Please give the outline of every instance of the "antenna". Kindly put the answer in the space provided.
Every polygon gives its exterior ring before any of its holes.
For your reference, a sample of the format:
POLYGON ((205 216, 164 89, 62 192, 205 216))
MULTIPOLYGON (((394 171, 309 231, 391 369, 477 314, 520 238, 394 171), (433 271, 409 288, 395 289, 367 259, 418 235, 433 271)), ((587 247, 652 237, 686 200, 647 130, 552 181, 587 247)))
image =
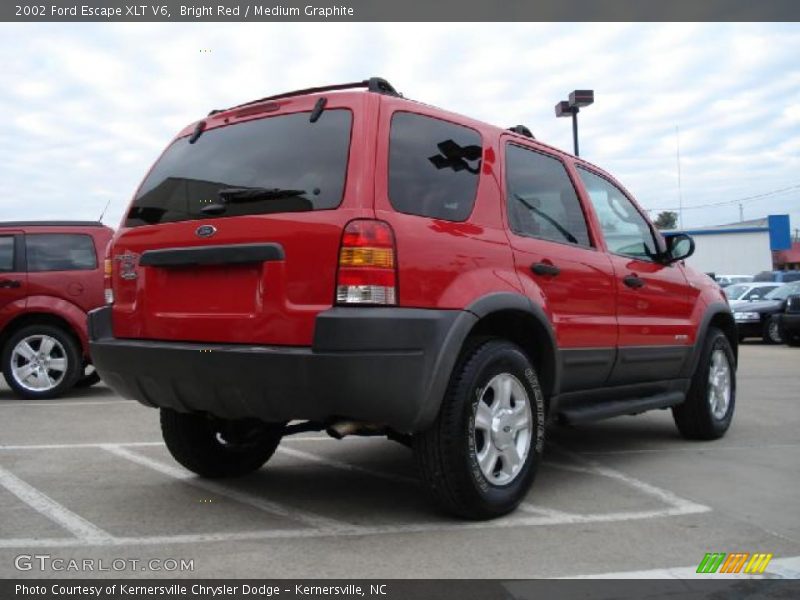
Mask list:
POLYGON ((106 204, 99 217, 98 218, 98 222, 102 221, 102 219, 106 212, 108 207, 109 207, 111 200, 111 198, 110 197, 106 204))

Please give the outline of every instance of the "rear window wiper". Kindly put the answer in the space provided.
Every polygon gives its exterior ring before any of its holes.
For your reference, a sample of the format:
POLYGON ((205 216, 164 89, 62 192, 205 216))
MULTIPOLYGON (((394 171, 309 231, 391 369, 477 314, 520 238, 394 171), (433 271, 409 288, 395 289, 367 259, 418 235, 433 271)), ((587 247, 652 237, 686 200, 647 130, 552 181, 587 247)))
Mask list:
MULTIPOLYGON (((225 213, 228 204, 257 201, 296 198, 300 201, 294 210, 312 210, 311 202, 304 197, 307 191, 296 189, 254 187, 256 188, 238 187, 221 188, 218 193, 219 202, 202 207, 199 211, 204 214, 215 215, 225 213)), ((318 194, 316 188, 313 193, 318 194)))
POLYGON ((218 190, 218 196, 224 202, 229 203, 253 201, 299 196, 306 194, 305 190, 279 188, 268 188, 258 187, 254 188, 238 187, 228 187, 218 190))

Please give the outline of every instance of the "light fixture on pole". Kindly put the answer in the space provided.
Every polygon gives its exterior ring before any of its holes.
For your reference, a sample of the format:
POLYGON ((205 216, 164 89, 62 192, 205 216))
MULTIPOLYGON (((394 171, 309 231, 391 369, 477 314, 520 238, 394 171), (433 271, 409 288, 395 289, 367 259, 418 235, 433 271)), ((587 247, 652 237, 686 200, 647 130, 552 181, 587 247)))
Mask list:
POLYGON ((569 94, 569 99, 556 104, 555 109, 556 117, 563 117, 572 116, 574 152, 575 156, 579 156, 578 129, 577 114, 581 108, 590 105, 594 102, 594 94, 593 90, 575 90, 569 94))

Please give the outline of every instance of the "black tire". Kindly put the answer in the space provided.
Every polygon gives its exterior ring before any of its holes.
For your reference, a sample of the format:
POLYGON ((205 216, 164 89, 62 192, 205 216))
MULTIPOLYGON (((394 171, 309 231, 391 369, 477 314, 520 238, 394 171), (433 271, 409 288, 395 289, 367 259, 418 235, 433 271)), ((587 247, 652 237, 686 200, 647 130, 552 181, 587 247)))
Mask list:
MULTIPOLYGON (((71 334, 60 327, 48 324, 32 324, 23 327, 10 336, 2 350, 2 369, 6 381, 15 394, 24 399, 46 399, 58 397, 72 388, 81 373, 82 359, 77 340, 71 334), (50 354, 51 358, 66 361, 62 376, 52 377, 59 382, 50 388, 38 390, 30 388, 34 383, 26 380, 20 381, 14 372, 14 368, 27 364, 24 358, 14 355, 14 350, 25 338, 34 338, 38 336, 47 336, 57 342, 50 354)), ((41 372, 50 377, 54 376, 57 371, 45 368, 41 372)), ((31 346, 34 350, 41 349, 41 343, 38 348, 31 346)))
POLYGON ((92 368, 90 372, 86 373, 86 366, 84 369, 84 373, 79 377, 74 386, 77 389, 83 389, 88 388, 99 383, 101 379, 97 371, 92 368))
POLYGON ((781 334, 779 320, 777 315, 772 315, 767 317, 764 323, 762 333, 763 341, 767 344, 775 345, 784 343, 781 334))
POLYGON ((792 347, 796 347, 800 346, 800 334, 794 333, 787 330, 784 325, 782 319, 780 322, 780 333, 781 337, 787 345, 792 347))
POLYGON ((708 440, 717 439, 723 436, 730 426, 735 409, 736 383, 735 357, 729 341, 722 331, 712 327, 708 331, 697 368, 692 378, 690 388, 685 402, 672 408, 674 420, 679 431, 686 439, 708 440), (730 394, 727 408, 722 415, 715 415, 710 400, 711 385, 709 381, 713 355, 719 350, 727 361, 730 377, 730 394))
POLYGON ((203 414, 181 413, 163 407, 160 412, 162 435, 168 449, 174 458, 184 467, 203 477, 216 478, 241 476, 261 468, 274 453, 280 442, 283 431, 283 424, 269 424, 253 419, 225 420, 203 414))
MULTIPOLYGON (((544 444, 545 416, 544 400, 536 372, 525 353, 515 344, 501 340, 490 340, 468 347, 454 370, 437 419, 428 430, 415 435, 413 439, 414 452, 422 478, 437 505, 449 514, 476 520, 493 518, 513 511, 523 499, 534 479, 540 462, 544 444), (507 484, 500 485, 488 479, 478 461, 478 451, 493 442, 489 439, 478 440, 479 434, 476 430, 476 413, 479 402, 485 402, 490 389, 487 385, 504 375, 512 375, 516 391, 524 390, 528 400, 530 425, 527 434, 518 433, 513 435, 527 435, 528 451, 526 457, 507 484)), ((518 399, 512 399, 510 405, 516 410, 518 399)), ((516 444, 519 436, 510 443, 516 444)))

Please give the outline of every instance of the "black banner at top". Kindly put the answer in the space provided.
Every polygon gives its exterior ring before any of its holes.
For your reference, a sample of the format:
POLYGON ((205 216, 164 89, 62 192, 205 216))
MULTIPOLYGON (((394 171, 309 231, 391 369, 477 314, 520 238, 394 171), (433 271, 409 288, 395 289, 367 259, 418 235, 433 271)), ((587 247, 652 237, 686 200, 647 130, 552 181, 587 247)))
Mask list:
POLYGON ((266 22, 275 21, 426 22, 542 22, 575 21, 616 22, 710 21, 721 22, 800 21, 800 0, 462 0, 195 0, 12 0, 0 4, 0 21, 50 22, 141 22, 174 21, 228 22, 237 21, 266 22))

